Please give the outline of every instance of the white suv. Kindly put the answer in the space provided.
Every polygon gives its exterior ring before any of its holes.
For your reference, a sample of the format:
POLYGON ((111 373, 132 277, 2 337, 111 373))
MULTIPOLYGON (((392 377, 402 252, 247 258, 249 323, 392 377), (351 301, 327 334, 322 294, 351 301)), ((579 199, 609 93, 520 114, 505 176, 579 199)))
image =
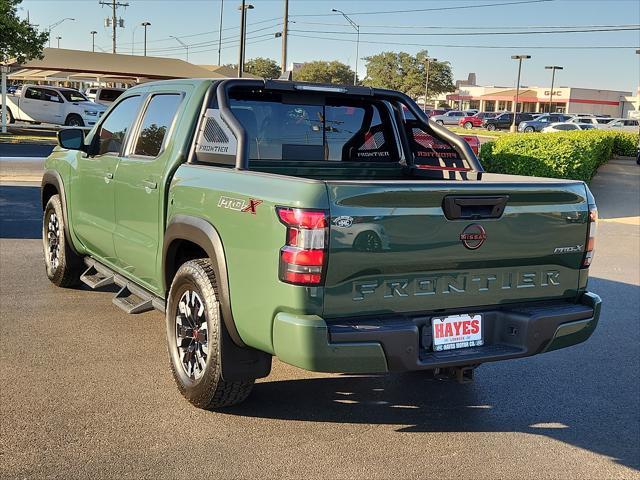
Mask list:
POLYGON ((120 88, 92 87, 85 90, 85 95, 91 100, 97 103, 107 106, 111 105, 126 89, 120 88))
POLYGON ((7 95, 7 111, 8 121, 12 124, 15 120, 30 122, 74 126, 93 126, 107 108, 89 100, 80 92, 74 89, 58 87, 33 85, 24 85, 21 89, 16 91, 14 95, 7 95))

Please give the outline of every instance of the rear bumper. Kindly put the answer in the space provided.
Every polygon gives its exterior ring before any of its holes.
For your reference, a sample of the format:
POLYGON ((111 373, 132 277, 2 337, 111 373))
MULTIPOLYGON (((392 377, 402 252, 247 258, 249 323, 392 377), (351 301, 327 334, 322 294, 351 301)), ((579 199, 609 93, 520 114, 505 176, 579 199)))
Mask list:
POLYGON ((351 373, 367 373, 422 370, 477 364, 523 357, 567 347, 587 340, 596 328, 600 312, 601 300, 596 294, 586 293, 581 296, 579 303, 559 302, 529 304, 489 309, 476 309, 472 313, 483 313, 485 345, 458 350, 434 352, 431 348, 430 329, 432 314, 422 314, 358 318, 325 321, 317 316, 304 316, 280 313, 275 318, 273 336, 275 354, 284 362, 312 371, 351 373))

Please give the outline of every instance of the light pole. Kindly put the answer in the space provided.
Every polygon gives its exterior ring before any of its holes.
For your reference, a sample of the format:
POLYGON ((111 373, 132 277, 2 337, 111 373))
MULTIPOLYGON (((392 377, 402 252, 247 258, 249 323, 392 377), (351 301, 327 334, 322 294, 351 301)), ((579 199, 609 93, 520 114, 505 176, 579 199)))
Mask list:
POLYGON ((427 56, 425 59, 426 65, 426 69, 425 90, 425 97, 424 101, 423 110, 426 114, 427 99, 428 91, 428 85, 430 68, 430 64, 432 61, 435 62, 438 60, 434 58, 431 58, 427 56))
POLYGON ((144 56, 146 56, 147 52, 147 27, 152 25, 151 24, 151 23, 147 21, 144 22, 140 25, 144 27, 144 56))
POLYGON ((177 42, 186 49, 186 60, 188 63, 189 57, 189 46, 179 39, 178 37, 171 35, 170 38, 172 38, 176 39, 177 42))
POLYGON ((48 26, 47 29, 49 34, 48 37, 48 46, 51 47, 51 33, 54 28, 61 24, 66 20, 75 21, 75 18, 67 17, 66 17, 48 26))
POLYGON ((218 66, 222 65, 221 64, 221 46, 222 38, 223 18, 224 4, 224 0, 221 0, 220 13, 219 29, 218 50, 218 66))
POLYGON ((358 84, 357 83, 358 66, 359 48, 359 25, 357 24, 342 11, 337 9, 332 9, 332 12, 340 13, 347 21, 356 31, 357 35, 356 50, 355 66, 354 79, 354 85, 358 84))
POLYGON ((57 47, 59 50, 60 46, 60 41, 62 38, 61 36, 57 36, 56 38, 57 42, 57 47))
POLYGON ((99 32, 95 31, 91 31, 90 33, 92 37, 92 52, 95 52, 95 35, 99 32))
POLYGON ((553 113, 553 94, 555 75, 555 71, 558 70, 563 70, 563 66, 545 66, 545 69, 550 70, 552 70, 552 76, 551 85, 550 96, 549 113, 553 113))
POLYGON ((289 0, 284 0, 284 7, 283 28, 281 36, 282 38, 282 55, 281 74, 285 73, 287 69, 287 53, 288 31, 288 22, 289 24, 288 16, 289 18, 288 12, 289 0))
POLYGON ((242 0, 242 4, 238 8, 241 12, 240 40, 239 60, 238 65, 238 78, 242 78, 243 74, 245 59, 246 35, 246 11, 254 8, 254 6, 250 4, 247 4, 245 0, 242 0))
POLYGON ((510 58, 518 61, 518 72, 516 88, 516 92, 515 101, 513 107, 513 119, 512 124, 509 131, 513 133, 517 132, 516 124, 516 120, 518 107, 519 93, 521 72, 522 60, 525 59, 529 59, 532 57, 529 55, 514 55, 510 58))

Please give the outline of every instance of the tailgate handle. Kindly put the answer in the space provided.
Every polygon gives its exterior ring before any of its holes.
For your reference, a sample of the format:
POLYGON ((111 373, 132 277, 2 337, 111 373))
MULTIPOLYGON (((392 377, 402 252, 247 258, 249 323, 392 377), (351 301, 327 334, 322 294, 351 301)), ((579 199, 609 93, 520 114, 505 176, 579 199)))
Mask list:
POLYGON ((448 196, 444 198, 442 208, 447 219, 452 220, 463 219, 468 220, 500 218, 503 213, 508 200, 508 195, 501 196, 448 196))

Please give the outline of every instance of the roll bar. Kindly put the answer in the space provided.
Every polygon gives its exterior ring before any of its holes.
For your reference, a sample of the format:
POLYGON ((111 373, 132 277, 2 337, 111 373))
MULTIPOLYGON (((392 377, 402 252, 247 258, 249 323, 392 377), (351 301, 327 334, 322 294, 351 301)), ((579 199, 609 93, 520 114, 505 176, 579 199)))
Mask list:
POLYGON ((471 148, 462 138, 445 128, 429 120, 425 114, 408 95, 394 90, 354 86, 338 86, 295 82, 271 80, 235 79, 226 79, 217 84, 216 96, 221 118, 235 135, 238 142, 236 154, 236 170, 248 170, 249 157, 248 139, 244 128, 234 115, 229 105, 229 91, 233 88, 242 86, 269 90, 290 91, 314 90, 318 92, 329 92, 365 96, 373 96, 385 99, 394 104, 399 104, 407 108, 415 117, 419 124, 426 132, 450 143, 459 155, 468 163, 472 170, 478 174, 479 181, 484 170, 471 148))

